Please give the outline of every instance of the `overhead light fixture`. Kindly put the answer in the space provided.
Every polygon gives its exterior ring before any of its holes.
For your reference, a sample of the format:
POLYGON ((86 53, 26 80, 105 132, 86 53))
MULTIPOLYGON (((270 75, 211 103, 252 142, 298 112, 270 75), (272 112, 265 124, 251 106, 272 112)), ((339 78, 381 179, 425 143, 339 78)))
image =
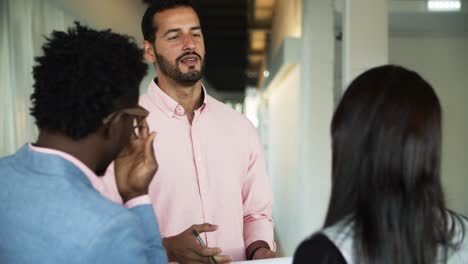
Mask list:
POLYGON ((461 9, 461 0, 428 0, 427 3, 427 7, 429 11, 435 11, 433 12, 444 11, 460 11, 461 9))

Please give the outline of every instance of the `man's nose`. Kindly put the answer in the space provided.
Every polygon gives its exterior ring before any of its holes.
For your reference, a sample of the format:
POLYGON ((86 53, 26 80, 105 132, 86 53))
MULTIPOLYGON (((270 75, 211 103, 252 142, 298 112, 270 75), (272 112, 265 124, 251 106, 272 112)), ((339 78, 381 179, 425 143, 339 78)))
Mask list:
POLYGON ((183 45, 184 50, 191 50, 191 51, 195 50, 196 46, 196 44, 194 40, 192 35, 190 34, 186 35, 185 34, 183 41, 184 47, 183 45))

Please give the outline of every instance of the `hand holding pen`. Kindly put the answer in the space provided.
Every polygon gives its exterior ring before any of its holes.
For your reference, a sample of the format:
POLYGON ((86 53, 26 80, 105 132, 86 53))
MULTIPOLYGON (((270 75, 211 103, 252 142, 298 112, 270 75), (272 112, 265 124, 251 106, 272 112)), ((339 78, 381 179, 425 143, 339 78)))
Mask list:
POLYGON ((165 246, 168 256, 170 262, 189 263, 204 263, 208 264, 219 263, 228 263, 232 261, 230 256, 221 255, 221 249, 214 247, 208 247, 204 245, 202 238, 198 236, 200 240, 196 238, 194 231, 198 234, 206 232, 212 232, 217 230, 218 226, 205 223, 200 225, 193 225, 178 235, 171 237, 163 238, 163 245, 165 246), (203 244, 199 243, 203 242, 203 244))
MULTIPOLYGON (((192 232, 195 237, 201 246, 206 247, 206 246, 203 240, 200 236, 198 232, 194 229, 192 229, 192 232)), ((217 264, 217 263, 214 257, 212 256, 208 257, 210 258, 212 264, 217 264)))

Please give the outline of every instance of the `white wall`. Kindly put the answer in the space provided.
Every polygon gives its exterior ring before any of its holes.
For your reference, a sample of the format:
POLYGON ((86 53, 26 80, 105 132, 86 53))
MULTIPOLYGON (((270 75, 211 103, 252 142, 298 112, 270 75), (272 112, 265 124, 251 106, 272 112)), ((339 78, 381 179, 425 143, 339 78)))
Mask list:
POLYGON ((140 25, 142 17, 146 9, 146 6, 142 0, 101 0, 97 1, 93 0, 82 0, 78 1, 74 0, 48 0, 48 1, 83 21, 85 21, 94 28, 101 29, 111 28, 114 33, 125 34, 134 37, 137 43, 141 44, 143 39, 140 25))
POLYGON ((278 50, 282 43, 285 37, 300 37, 301 33, 301 0, 278 0, 275 4, 274 16, 272 26, 273 29, 271 33, 270 41, 269 46, 269 50, 270 56, 275 54, 278 50))
MULTIPOLYGON (((300 108, 300 67, 296 65, 284 75, 271 77, 276 81, 270 83, 266 93, 263 93, 262 106, 259 110, 259 131, 265 146, 265 151, 271 183, 274 195, 273 215, 275 223, 275 238, 279 255, 291 255, 297 245, 297 241, 292 241, 290 237, 300 237, 297 225, 292 224, 291 219, 300 219, 298 205, 302 202, 297 200, 300 194, 298 145, 300 108)), ((301 0, 292 0, 290 1, 276 1, 271 35, 269 45, 269 64, 287 37, 300 37, 301 31, 301 0)))
POLYGON ((468 36, 452 36, 448 35, 430 36, 418 36, 392 35, 389 42, 389 57, 391 63, 398 64, 405 66, 418 72, 433 86, 441 101, 443 112, 443 143, 442 176, 449 207, 468 216, 468 97, 468 36))
POLYGON ((333 97, 334 84, 333 73, 334 51, 334 38, 332 1, 279 1, 276 6, 270 48, 273 63, 277 63, 279 58, 283 58, 282 65, 276 65, 282 70, 272 71, 272 79, 263 96, 267 106, 263 108, 268 114, 260 113, 261 120, 260 131, 267 132, 263 138, 267 145, 267 160, 275 198, 274 217, 276 224, 275 232, 279 255, 291 256, 301 241, 322 227, 329 199, 331 172, 331 148, 329 127, 334 106, 333 97), (286 37, 296 36, 299 32, 301 40, 298 46, 300 58, 290 61, 274 53, 280 43, 287 47, 284 41, 286 37), (292 13, 300 14, 301 19, 291 17, 292 13))
POLYGON ((37 134, 37 130, 29 110, 31 106, 30 96, 33 91, 33 77, 31 73, 34 62, 34 57, 42 54, 42 46, 45 41, 44 36, 49 36, 52 30, 62 30, 72 25, 75 17, 64 11, 47 0, 2 0, 0 4, 0 126, 0 157, 12 154, 25 143, 35 141, 37 134))
POLYGON ((387 4, 388 0, 360 0, 358 1, 344 1, 343 20, 343 58, 342 62, 343 64, 342 71, 343 91, 345 91, 352 80, 367 70, 378 65, 386 64, 388 61, 388 11, 387 4))
POLYGON ((299 116, 299 83, 300 81, 299 68, 295 67, 284 79, 279 81, 277 87, 269 87, 275 89, 268 101, 268 107, 269 125, 268 129, 269 137, 269 146, 267 159, 268 163, 269 174, 274 195, 274 204, 273 211, 274 215, 276 240, 278 245, 278 251, 281 253, 291 252, 295 246, 288 237, 298 232, 297 227, 291 223, 291 218, 297 218, 299 210, 297 206, 303 202, 296 200, 300 194, 302 189, 298 180, 298 140, 299 116))

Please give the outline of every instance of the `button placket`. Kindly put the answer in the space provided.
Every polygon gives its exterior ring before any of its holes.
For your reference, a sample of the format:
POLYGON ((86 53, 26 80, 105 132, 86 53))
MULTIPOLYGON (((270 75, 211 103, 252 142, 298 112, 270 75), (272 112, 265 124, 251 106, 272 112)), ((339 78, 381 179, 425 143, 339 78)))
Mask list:
POLYGON ((196 116, 191 128, 192 134, 193 152, 195 156, 194 158, 195 162, 198 181, 199 186, 200 198, 202 205, 203 211, 203 215, 205 222, 210 222, 208 206, 209 204, 207 200, 208 198, 208 186, 206 176, 206 172, 204 164, 204 160, 202 156, 201 144, 199 143, 199 139, 196 127, 196 116))
MULTIPOLYGON (((207 173, 207 162, 206 158, 203 154, 201 131, 199 130, 201 118, 201 113, 200 109, 196 109, 194 114, 194 118, 192 124, 192 139, 193 149, 195 157, 196 171, 198 179, 199 184, 200 198, 202 203, 203 217, 206 223, 217 224, 212 222, 213 218, 211 214, 210 203, 210 196, 209 181, 207 173)), ((211 233, 205 233, 207 245, 214 245, 215 238, 215 234, 211 233)))
MULTIPOLYGON (((192 140, 194 151, 196 168, 198 179, 200 191, 200 194, 202 194, 202 199, 203 201, 203 196, 206 192, 205 176, 203 172, 203 159, 201 155, 201 151, 198 142, 197 138, 194 136, 192 138, 192 140)), ((195 135, 193 132, 192 135, 195 135)))

